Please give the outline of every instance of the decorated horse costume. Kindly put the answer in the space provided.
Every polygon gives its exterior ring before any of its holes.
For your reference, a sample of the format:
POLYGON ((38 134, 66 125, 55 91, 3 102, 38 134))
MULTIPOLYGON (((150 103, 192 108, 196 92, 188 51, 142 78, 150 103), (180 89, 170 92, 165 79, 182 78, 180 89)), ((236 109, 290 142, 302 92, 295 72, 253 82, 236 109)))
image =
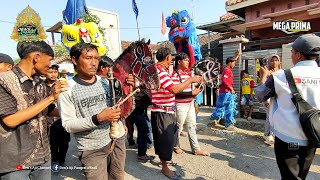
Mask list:
MULTIPOLYGON (((133 43, 115 60, 115 64, 113 67, 113 74, 114 78, 121 82, 121 87, 116 88, 116 91, 122 91, 121 97, 115 97, 120 100, 125 98, 130 92, 130 86, 126 82, 126 78, 129 74, 133 74, 135 78, 139 80, 142 83, 144 83, 148 90, 149 89, 159 88, 159 82, 155 66, 155 62, 152 57, 152 54, 149 48, 150 40, 146 43, 142 41, 137 41, 133 43)), ((125 118, 130 115, 130 113, 135 109, 134 102, 134 98, 133 96, 127 100, 124 104, 120 106, 121 110, 121 118, 125 118)))
POLYGON ((206 84, 209 88, 219 88, 220 84, 219 73, 220 75, 220 64, 218 60, 219 59, 208 57, 207 57, 203 59, 196 62, 196 63, 192 68, 193 71, 195 75, 197 75, 202 76, 204 80, 204 84, 202 85, 206 84))

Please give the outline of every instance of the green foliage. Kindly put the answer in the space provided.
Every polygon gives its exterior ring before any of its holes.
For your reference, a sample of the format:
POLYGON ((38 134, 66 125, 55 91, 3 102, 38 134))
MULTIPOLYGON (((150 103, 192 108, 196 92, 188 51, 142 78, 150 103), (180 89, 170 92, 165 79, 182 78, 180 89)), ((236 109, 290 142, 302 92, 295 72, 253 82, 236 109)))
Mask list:
POLYGON ((20 58, 16 58, 13 60, 15 64, 19 63, 20 62, 20 58))
POLYGON ((60 44, 56 44, 54 48, 53 47, 55 57, 58 57, 65 56, 69 55, 69 53, 64 45, 60 44))
POLYGON ((96 15, 89 13, 88 14, 84 13, 81 18, 82 18, 83 22, 87 23, 89 22, 93 22, 97 24, 98 26, 99 31, 101 32, 103 36, 104 36, 106 28, 105 28, 100 25, 100 21, 101 21, 99 17, 96 15))

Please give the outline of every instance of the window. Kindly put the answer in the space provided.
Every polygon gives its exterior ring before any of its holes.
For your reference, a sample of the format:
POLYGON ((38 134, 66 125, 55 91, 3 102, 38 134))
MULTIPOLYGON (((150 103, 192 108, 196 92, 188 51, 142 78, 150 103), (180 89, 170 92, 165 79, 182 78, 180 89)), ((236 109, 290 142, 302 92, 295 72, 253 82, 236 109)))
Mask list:
POLYGON ((256 11, 256 16, 257 18, 260 17, 260 11, 256 11))
POLYGON ((291 9, 292 7, 292 3, 289 3, 287 6, 288 9, 291 9))
POLYGON ((310 0, 305 0, 305 5, 309 5, 310 4, 310 0))
POLYGON ((275 11, 275 7, 272 7, 271 9, 271 13, 274 13, 275 11))

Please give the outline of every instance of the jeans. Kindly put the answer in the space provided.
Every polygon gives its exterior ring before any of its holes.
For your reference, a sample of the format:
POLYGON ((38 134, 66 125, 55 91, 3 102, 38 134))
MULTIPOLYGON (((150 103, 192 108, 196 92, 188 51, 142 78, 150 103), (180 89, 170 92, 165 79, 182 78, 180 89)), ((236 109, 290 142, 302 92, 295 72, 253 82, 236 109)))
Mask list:
POLYGON ((35 168, 31 169, 27 169, 11 172, 4 174, 0 174, 0 180, 29 180, 27 179, 36 180, 42 180, 51 179, 51 161, 49 161, 35 168), (40 167, 42 168, 39 168, 40 167))
POLYGON ((145 156, 146 154, 147 149, 147 145, 152 143, 152 142, 149 138, 149 127, 147 123, 149 120, 145 109, 136 108, 130 115, 127 119, 137 125, 136 126, 138 131, 137 143, 138 145, 138 156, 145 156))
POLYGON ((177 104, 177 113, 176 111, 178 126, 178 135, 182 132, 184 124, 186 123, 190 146, 193 152, 194 152, 201 149, 200 148, 197 137, 196 132, 196 117, 194 103, 193 101, 189 104, 177 104))
POLYGON ((153 141, 152 128, 150 119, 148 118, 147 124, 149 129, 148 138, 150 139, 151 143, 148 143, 147 146, 149 148, 153 147, 153 141))
POLYGON ((267 136, 274 134, 272 133, 269 119, 269 110, 270 109, 266 108, 266 118, 264 128, 264 135, 267 136))

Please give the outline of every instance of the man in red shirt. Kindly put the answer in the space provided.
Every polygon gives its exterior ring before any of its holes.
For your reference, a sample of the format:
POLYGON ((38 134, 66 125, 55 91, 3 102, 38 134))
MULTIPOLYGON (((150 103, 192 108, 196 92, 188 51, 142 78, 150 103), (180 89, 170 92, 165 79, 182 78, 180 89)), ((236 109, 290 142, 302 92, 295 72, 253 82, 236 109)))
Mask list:
POLYGON ((232 70, 235 66, 237 61, 241 55, 240 50, 237 50, 236 54, 235 52, 235 57, 230 57, 226 59, 226 66, 223 71, 221 79, 223 81, 219 90, 219 95, 214 112, 212 113, 211 117, 214 121, 218 121, 223 118, 226 120, 225 125, 226 129, 229 130, 234 130, 235 118, 233 116, 237 114, 236 105, 236 96, 235 91, 233 87, 233 75, 232 70))

